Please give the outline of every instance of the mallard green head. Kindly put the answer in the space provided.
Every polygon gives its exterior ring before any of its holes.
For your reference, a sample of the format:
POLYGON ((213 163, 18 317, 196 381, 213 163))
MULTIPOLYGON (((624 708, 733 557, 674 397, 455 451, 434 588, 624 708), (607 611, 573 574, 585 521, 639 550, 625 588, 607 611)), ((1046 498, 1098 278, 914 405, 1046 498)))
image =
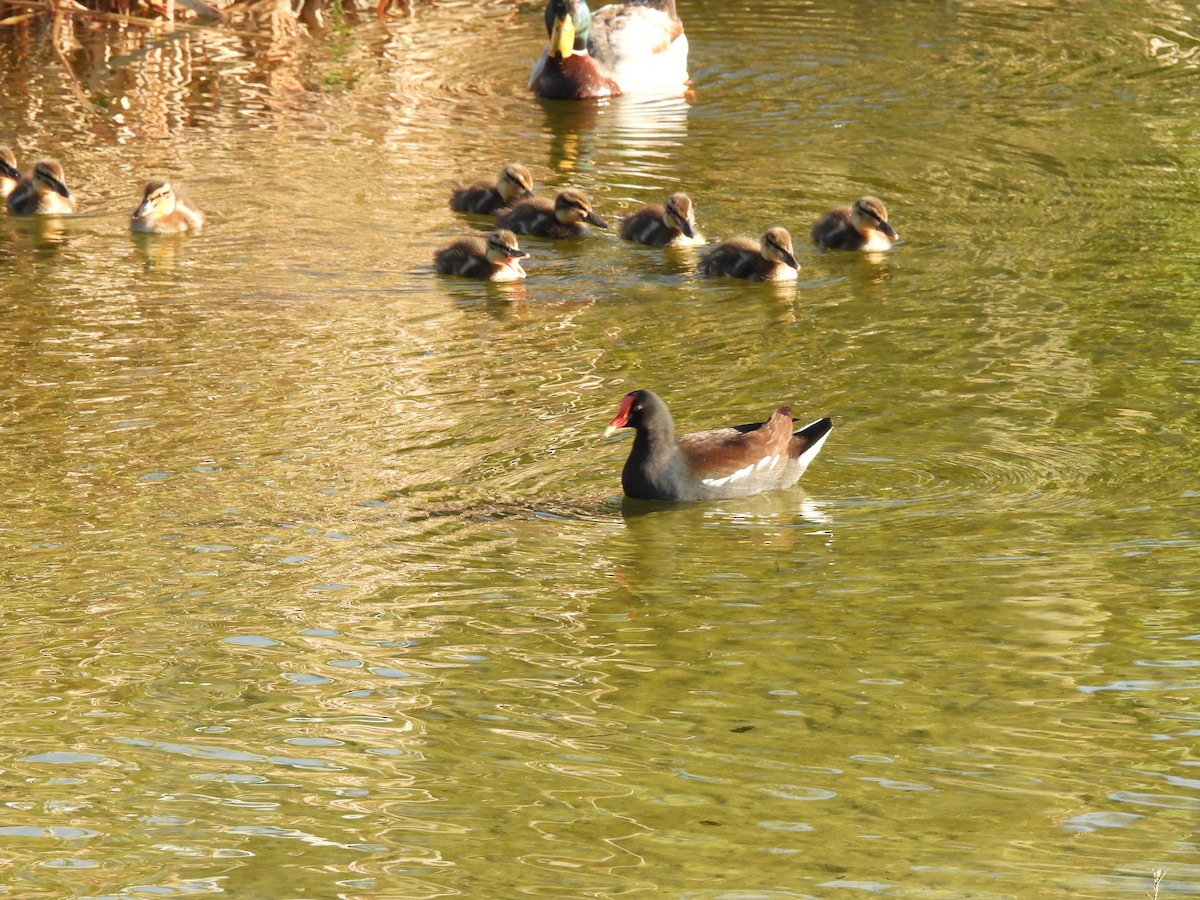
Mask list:
POLYGON ((549 39, 548 56, 565 58, 573 53, 586 51, 591 23, 591 12, 585 0, 549 0, 545 12, 545 20, 549 39))

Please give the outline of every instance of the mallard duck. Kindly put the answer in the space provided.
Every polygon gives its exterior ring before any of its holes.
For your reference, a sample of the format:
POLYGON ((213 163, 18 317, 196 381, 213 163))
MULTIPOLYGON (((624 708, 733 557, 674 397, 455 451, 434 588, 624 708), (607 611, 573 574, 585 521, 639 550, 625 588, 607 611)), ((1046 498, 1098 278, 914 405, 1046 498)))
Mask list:
POLYGON ((564 239, 582 235, 587 229, 586 222, 601 228, 607 228, 606 223, 596 215, 587 197, 579 190, 567 189, 559 193, 553 202, 539 198, 522 201, 499 216, 497 224, 500 229, 508 229, 517 233, 556 239, 564 239))
POLYGON ((7 197, 7 207, 10 213, 25 215, 46 214, 68 214, 76 211, 76 201, 65 185, 63 169, 58 160, 46 159, 36 163, 31 175, 22 177, 17 186, 7 197))
POLYGON ((774 227, 767 230, 758 243, 747 237, 736 237, 722 241, 703 254, 699 264, 700 271, 705 274, 726 276, 759 281, 775 281, 796 279, 799 265, 792 252, 792 240, 789 233, 783 227, 774 227))
POLYGON ((156 178, 146 183, 142 201, 133 213, 131 219, 131 231, 148 233, 173 233, 199 229, 203 225, 204 215, 200 210, 191 205, 185 196, 166 179, 156 178))
POLYGON ((21 178, 21 174, 17 168, 16 158, 12 150, 6 146, 0 146, 0 200, 6 200, 17 186, 21 178))
POLYGON ((517 260, 529 257, 527 252, 521 251, 515 234, 509 230, 499 229, 489 233, 486 238, 477 236, 462 238, 434 252, 434 265, 438 274, 447 274, 495 282, 515 281, 526 278, 526 272, 517 260))
POLYGON ((898 236, 888 222, 887 209, 881 201, 871 196, 864 196, 855 201, 853 206, 841 206, 829 211, 812 227, 811 236, 813 243, 829 248, 855 251, 859 250, 874 251, 889 249, 898 236))
POLYGON ((545 23, 550 42, 532 71, 529 86, 539 96, 554 99, 592 99, 628 94, 672 91, 682 95, 688 79, 687 63, 688 43, 673 0, 629 0, 604 6, 592 15, 585 0, 548 0, 545 11, 545 23))
POLYGON ((450 200, 451 209, 462 212, 485 214, 491 214, 521 201, 532 197, 532 177, 527 169, 519 163, 512 163, 504 167, 497 181, 481 180, 470 186, 459 184, 453 188, 450 200))
POLYGON ((650 204, 620 220, 619 234, 622 239, 657 247, 678 247, 702 244, 705 238, 696 230, 693 206, 689 197, 683 193, 674 193, 667 198, 665 204, 650 204))

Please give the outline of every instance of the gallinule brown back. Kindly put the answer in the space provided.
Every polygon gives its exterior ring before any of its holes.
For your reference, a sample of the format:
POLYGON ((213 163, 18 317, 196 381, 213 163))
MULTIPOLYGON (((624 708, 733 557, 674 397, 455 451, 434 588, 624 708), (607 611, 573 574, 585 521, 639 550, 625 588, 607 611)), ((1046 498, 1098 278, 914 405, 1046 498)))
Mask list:
POLYGON ((621 475, 624 492, 632 498, 658 500, 699 500, 737 497, 793 486, 819 452, 833 425, 827 416, 794 432, 790 406, 780 406, 766 422, 722 428, 676 437, 673 419, 665 403, 652 391, 640 390, 626 394, 605 433, 605 437, 626 426, 636 429, 633 445, 621 475))

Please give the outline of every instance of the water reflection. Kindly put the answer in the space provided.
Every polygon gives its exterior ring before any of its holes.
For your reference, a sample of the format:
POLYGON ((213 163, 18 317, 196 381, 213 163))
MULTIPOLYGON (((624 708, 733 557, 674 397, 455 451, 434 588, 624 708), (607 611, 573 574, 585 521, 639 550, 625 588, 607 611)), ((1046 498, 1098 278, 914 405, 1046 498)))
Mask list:
POLYGON ((543 113, 544 129, 551 137, 548 165, 555 171, 569 175, 595 169, 600 158, 613 158, 614 165, 609 176, 644 178, 649 175, 661 175, 673 169, 674 160, 687 138, 689 103, 682 97, 654 98, 622 96, 601 103, 543 100, 537 101, 543 113))

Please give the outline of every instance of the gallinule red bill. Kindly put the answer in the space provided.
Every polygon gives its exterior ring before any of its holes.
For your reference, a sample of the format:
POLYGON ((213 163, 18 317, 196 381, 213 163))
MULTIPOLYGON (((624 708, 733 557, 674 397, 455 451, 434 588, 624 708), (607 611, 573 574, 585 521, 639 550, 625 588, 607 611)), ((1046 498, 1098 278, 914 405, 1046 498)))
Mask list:
POLYGON ((626 394, 605 433, 605 437, 626 426, 636 429, 633 445, 621 475, 624 492, 632 498, 660 500, 699 500, 737 497, 793 486, 819 452, 833 425, 827 416, 794 432, 790 406, 779 406, 766 422, 722 428, 676 437, 673 419, 665 403, 651 391, 639 390, 626 394))

